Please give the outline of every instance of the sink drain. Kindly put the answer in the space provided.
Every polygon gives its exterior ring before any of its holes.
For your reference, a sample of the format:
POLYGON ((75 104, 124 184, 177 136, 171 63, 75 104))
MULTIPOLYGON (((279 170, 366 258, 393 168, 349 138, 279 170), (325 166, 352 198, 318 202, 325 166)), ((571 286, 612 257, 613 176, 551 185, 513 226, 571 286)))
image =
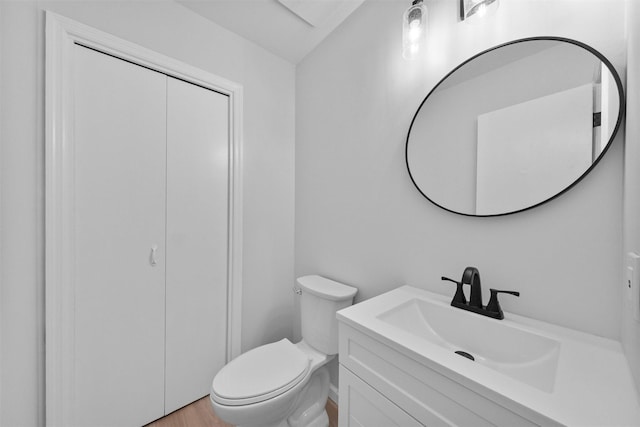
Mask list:
POLYGON ((466 352, 462 351, 455 351, 455 353, 469 359, 473 361, 475 360, 474 357, 470 354, 466 352))

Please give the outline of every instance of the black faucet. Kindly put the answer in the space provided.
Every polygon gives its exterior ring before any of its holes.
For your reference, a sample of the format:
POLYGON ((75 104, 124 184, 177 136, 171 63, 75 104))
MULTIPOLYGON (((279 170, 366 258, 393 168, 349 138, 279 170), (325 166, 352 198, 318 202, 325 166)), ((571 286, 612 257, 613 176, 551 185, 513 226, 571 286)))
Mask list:
POLYGON ((441 279, 453 282, 457 284, 457 289, 451 304, 452 306, 476 313, 482 315, 501 320, 505 318, 499 303, 497 293, 504 293, 518 296, 521 294, 516 291, 507 291, 490 289, 491 295, 488 305, 485 308, 482 303, 482 297, 480 275, 478 269, 474 267, 467 267, 464 271, 461 281, 457 281, 443 276, 441 279), (471 286, 470 300, 468 304, 462 287, 467 284, 471 286))
POLYGON ((473 307, 482 308, 482 296, 480 276, 478 269, 474 267, 467 267, 464 271, 461 281, 462 285, 469 284, 471 288, 470 295, 470 300, 468 304, 473 307))

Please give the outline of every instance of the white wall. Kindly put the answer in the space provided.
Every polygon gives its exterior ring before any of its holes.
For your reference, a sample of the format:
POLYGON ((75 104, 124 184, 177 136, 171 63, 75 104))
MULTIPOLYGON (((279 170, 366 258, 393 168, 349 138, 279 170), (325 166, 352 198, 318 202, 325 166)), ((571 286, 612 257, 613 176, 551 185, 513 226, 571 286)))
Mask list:
MULTIPOLYGON (((640 177, 640 122, 636 119, 640 113, 640 2, 629 0, 627 4, 627 93, 627 106, 625 130, 624 167, 624 253, 633 252, 640 253, 640 193, 639 189, 640 177)), ((640 389, 640 324, 634 317, 632 303, 626 296, 625 291, 622 306, 622 342, 638 391, 640 389)), ((623 272, 626 267, 626 257, 623 257, 623 272)), ((622 282, 619 287, 624 287, 622 282)))
POLYGON ((48 9, 239 83, 244 87, 244 281, 242 350, 291 335, 292 311, 294 188, 294 66, 171 1, 108 1, 56 2, 23 0, 19 1, 0 1, 0 154, 1 282, 1 397, 0 426, 34 426, 43 424, 44 362, 44 141, 43 132, 44 102, 44 9, 48 9))
POLYGON ((427 93, 450 69, 477 52, 512 39, 543 35, 563 36, 583 41, 606 55, 621 72, 625 65, 624 2, 620 0, 502 0, 496 14, 476 26, 458 22, 457 1, 429 0, 429 40, 425 57, 413 63, 401 60, 401 16, 409 2, 369 0, 297 66, 296 84, 296 275, 316 273, 359 287, 358 302, 407 283, 446 295, 453 295, 452 284, 440 281, 440 275, 459 277, 466 265, 479 267, 487 301, 489 287, 521 290, 521 298, 502 298, 502 306, 508 311, 611 338, 619 338, 621 282, 620 262, 622 238, 622 139, 619 134, 605 158, 585 179, 565 195, 531 211, 499 218, 474 218, 451 214, 429 203, 414 189, 406 170, 404 155, 406 133, 416 108, 427 93))

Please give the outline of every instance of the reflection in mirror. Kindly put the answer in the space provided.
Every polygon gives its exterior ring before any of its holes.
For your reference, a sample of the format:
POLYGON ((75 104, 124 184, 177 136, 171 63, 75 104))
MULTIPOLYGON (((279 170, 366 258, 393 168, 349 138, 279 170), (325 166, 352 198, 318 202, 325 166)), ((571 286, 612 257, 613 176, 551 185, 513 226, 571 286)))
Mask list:
POLYGON ((593 49, 571 40, 551 38, 537 38, 516 41, 485 52, 464 63, 441 81, 424 100, 414 117, 407 139, 406 154, 407 165, 413 182, 423 195, 440 207, 464 215, 491 216, 512 213, 533 207, 555 197, 569 188, 588 172, 607 149, 620 123, 623 107, 620 79, 610 63, 593 49))

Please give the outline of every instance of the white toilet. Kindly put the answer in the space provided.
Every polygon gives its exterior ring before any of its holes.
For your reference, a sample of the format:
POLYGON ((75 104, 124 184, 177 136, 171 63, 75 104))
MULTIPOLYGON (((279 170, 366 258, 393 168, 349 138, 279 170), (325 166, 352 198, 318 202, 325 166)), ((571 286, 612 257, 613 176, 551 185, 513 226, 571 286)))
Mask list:
POLYGON ((338 327, 336 317, 337 311, 352 304, 357 289, 316 275, 298 278, 296 292, 301 294, 301 323, 302 341, 294 345, 287 339, 255 348, 232 360, 217 373, 212 384, 210 399, 216 415, 223 420, 236 426, 285 427, 328 427, 328 419, 325 409, 329 388, 329 374, 325 365, 338 353, 338 327))

